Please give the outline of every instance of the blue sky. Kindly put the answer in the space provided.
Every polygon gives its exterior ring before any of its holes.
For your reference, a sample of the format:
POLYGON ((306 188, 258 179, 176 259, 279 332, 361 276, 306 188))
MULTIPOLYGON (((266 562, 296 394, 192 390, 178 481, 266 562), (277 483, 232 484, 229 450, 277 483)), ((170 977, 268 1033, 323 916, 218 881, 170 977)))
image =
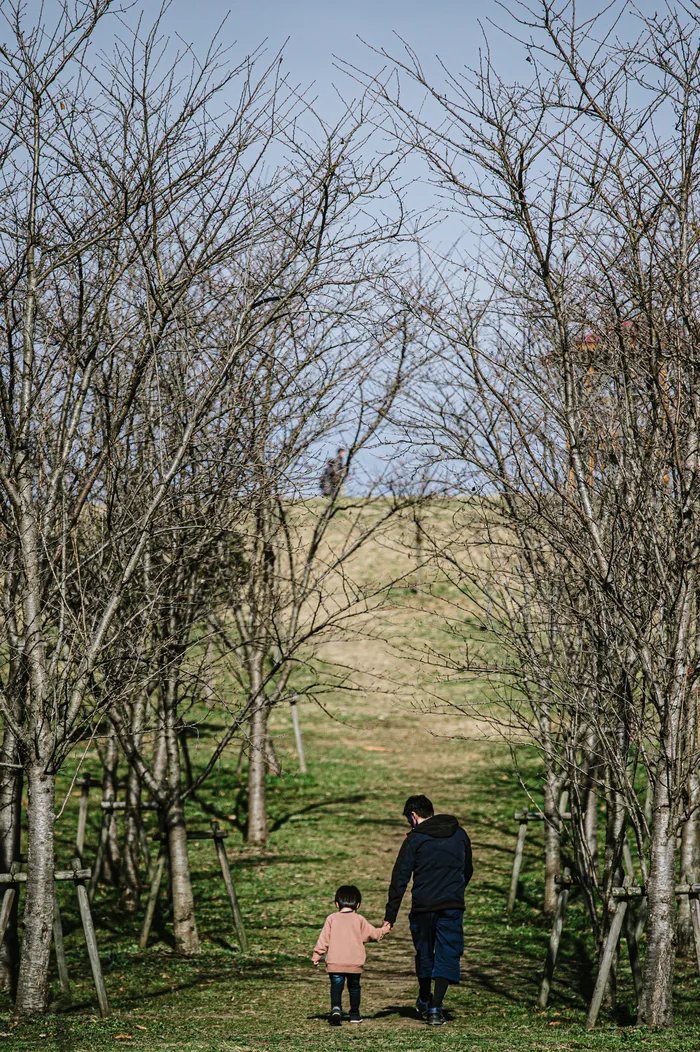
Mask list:
MULTIPOLYGON (((359 86, 338 68, 338 58, 370 74, 379 73, 385 61, 366 45, 400 55, 403 47, 400 36, 415 49, 428 75, 439 85, 444 75, 439 62, 455 73, 478 64, 480 51, 485 45, 485 33, 494 67, 507 80, 530 80, 532 67, 525 65, 526 50, 511 34, 522 33, 508 13, 518 4, 483 0, 315 0, 170 0, 161 25, 176 48, 178 35, 202 54, 225 18, 222 41, 231 47, 232 63, 264 44, 270 57, 284 45, 284 69, 291 81, 313 100, 319 116, 331 122, 342 112, 338 93, 348 99, 358 94, 359 86)), ((417 162, 409 167, 408 178, 415 180, 410 205, 422 207, 436 203, 434 189, 420 185, 424 170, 417 162)), ((114 0, 130 8, 129 22, 142 15, 146 24, 157 17, 162 0, 114 0)), ((45 23, 54 23, 60 0, 26 0, 27 20, 32 21, 43 7, 45 23)), ((110 16, 100 26, 94 43, 108 51, 119 26, 110 16)), ((577 0, 576 11, 579 22, 608 7, 611 0, 577 0)), ((452 243, 464 233, 453 217, 438 228, 441 244, 452 243)), ((664 0, 636 0, 636 10, 647 14, 664 7, 664 0)), ((637 28, 626 16, 622 31, 634 36, 637 28)), ((619 10, 625 0, 613 0, 612 11, 619 10)), ((537 9, 538 0, 531 0, 532 9, 537 9)))
MULTIPOLYGON (((398 33, 427 57, 438 53, 450 65, 469 63, 476 58, 480 39, 478 19, 503 19, 503 14, 494 0, 483 0, 479 3, 467 0, 352 0, 345 2, 314 0, 258 0, 252 3, 227 0, 175 0, 167 19, 192 41, 204 41, 225 14, 230 11, 227 30, 245 51, 251 49, 266 37, 275 49, 288 37, 287 59, 290 68, 303 84, 316 82, 321 92, 329 91, 333 80, 342 86, 342 78, 333 67, 333 54, 370 68, 379 61, 367 53, 357 37, 361 37, 376 46, 397 47, 394 33, 398 33)), ((502 38, 498 46, 505 59, 512 59, 516 46, 502 38)))
MULTIPOLYGON (((265 42, 271 58, 285 43, 284 71, 312 99, 321 116, 332 122, 341 109, 336 92, 349 99, 358 93, 358 86, 337 67, 338 57, 370 74, 379 73, 383 60, 359 40, 398 55, 402 48, 400 36, 415 49, 428 75, 439 83, 443 76, 437 56, 454 73, 477 65, 486 34, 493 63, 506 80, 529 80, 531 73, 524 46, 497 26, 518 33, 504 6, 491 0, 304 0, 172 0, 162 22, 163 31, 174 39, 179 36, 202 54, 224 18, 228 16, 222 39, 233 46, 231 60, 238 61, 265 42)), ((458 216, 449 216, 433 232, 432 242, 451 254, 457 241, 467 254, 477 243, 458 216)), ((406 177, 413 182, 409 202, 414 208, 435 205, 435 190, 423 182, 424 170, 417 159, 408 165, 406 177)), ((157 16, 161 0, 140 0, 132 6, 130 21, 142 12, 147 23, 157 16)), ((108 51, 118 27, 110 17, 100 27, 96 43, 108 51)), ((606 5, 606 0, 578 0, 576 7, 578 19, 592 16, 606 5)), ((59 0, 44 0, 44 20, 54 22, 59 0)), ((650 14, 665 4, 654 0, 638 0, 637 9, 650 14)), ((27 16, 31 19, 40 11, 40 0, 27 0, 27 16)), ((621 27, 623 35, 635 36, 638 29, 628 17, 621 27)))

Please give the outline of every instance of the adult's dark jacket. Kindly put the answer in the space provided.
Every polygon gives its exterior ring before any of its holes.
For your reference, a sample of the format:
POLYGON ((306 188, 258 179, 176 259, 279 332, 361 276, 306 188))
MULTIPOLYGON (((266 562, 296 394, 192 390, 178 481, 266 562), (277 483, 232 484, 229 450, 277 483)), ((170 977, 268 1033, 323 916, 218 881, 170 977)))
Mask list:
POLYGON ((393 870, 385 914, 385 919, 392 925, 395 921, 408 883, 413 875, 412 911, 427 912, 444 909, 464 909, 464 891, 473 874, 471 845, 469 838, 453 815, 439 814, 422 822, 407 835, 398 854, 393 870))

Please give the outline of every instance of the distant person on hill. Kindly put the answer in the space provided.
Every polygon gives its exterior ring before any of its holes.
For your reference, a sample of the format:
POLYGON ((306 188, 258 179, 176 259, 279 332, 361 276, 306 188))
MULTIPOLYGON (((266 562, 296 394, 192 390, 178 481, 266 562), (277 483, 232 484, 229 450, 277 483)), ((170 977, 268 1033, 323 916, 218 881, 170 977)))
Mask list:
POLYGON ((343 448, 339 448, 335 457, 329 459, 324 468, 320 480, 320 489, 322 494, 326 497, 331 498, 337 495, 340 491, 344 481, 347 476, 347 469, 345 461, 346 450, 343 448))
POLYGON ((357 912, 361 902, 361 894, 357 886, 345 885, 337 889, 335 900, 338 912, 328 915, 313 951, 312 962, 317 967, 324 953, 326 957, 326 970, 329 975, 331 1007, 329 1022, 331 1026, 340 1026, 342 1022, 342 992, 347 981, 350 1005, 349 1023, 362 1023, 362 1018, 360 1010, 362 969, 366 959, 364 944, 369 941, 380 941, 391 928, 386 922, 381 928, 375 927, 357 912))
POLYGON ((402 812, 412 826, 400 849, 393 869, 385 915, 385 925, 394 926, 408 882, 413 876, 412 903, 409 921, 416 954, 415 963, 419 992, 416 1006, 419 1016, 433 1026, 446 1022, 442 1009, 443 1001, 448 985, 460 982, 460 958, 464 951, 463 923, 464 893, 473 873, 471 845, 469 838, 454 816, 443 814, 435 815, 431 801, 424 795, 413 795, 407 800, 402 812))

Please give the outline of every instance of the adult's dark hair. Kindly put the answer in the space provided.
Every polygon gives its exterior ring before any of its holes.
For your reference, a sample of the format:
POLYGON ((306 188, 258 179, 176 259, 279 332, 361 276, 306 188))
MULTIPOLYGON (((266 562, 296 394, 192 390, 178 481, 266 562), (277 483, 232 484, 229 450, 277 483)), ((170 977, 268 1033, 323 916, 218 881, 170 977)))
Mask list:
POLYGON ((434 813, 434 809, 432 803, 425 795, 419 794, 409 797, 404 806, 403 813, 406 818, 410 817, 411 813, 415 813, 419 817, 425 819, 433 817, 434 813))
POLYGON ((340 908, 350 908, 354 910, 358 909, 362 900, 361 894, 358 888, 353 885, 344 885, 338 888, 335 897, 335 901, 340 908))

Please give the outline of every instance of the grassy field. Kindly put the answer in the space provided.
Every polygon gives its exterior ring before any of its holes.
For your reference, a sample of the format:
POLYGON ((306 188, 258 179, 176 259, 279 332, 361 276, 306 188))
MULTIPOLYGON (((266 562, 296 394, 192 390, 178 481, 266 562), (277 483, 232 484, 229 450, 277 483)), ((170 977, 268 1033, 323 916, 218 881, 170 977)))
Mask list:
MULTIPOLYGON (((534 1006, 549 933, 539 911, 541 882, 537 833, 528 846, 521 897, 510 925, 504 919, 503 908, 514 839, 512 811, 523 800, 507 755, 499 745, 442 738, 450 723, 370 703, 335 711, 335 720, 312 708, 302 709, 311 773, 297 777, 287 713, 278 714, 275 730, 287 773, 270 784, 273 835, 267 851, 245 849, 239 826, 242 787, 226 763, 191 813, 192 824, 216 814, 230 831, 229 852, 251 942, 249 955, 238 953, 211 842, 193 846, 193 867, 204 952, 196 961, 174 957, 165 938, 155 932, 146 952, 137 952, 138 918, 127 921, 117 910, 116 891, 101 887, 95 910, 113 1017, 104 1023, 98 1017, 70 887, 61 890, 73 990, 73 1004, 62 1003, 56 986, 55 1015, 13 1027, 7 1009, 0 1020, 0 1040, 6 1048, 88 1052, 115 1048, 197 1050, 370 1050, 386 1048, 414 1052, 425 1049, 698 1049, 697 1006, 700 984, 690 969, 678 978, 679 1027, 672 1036, 630 1027, 630 981, 623 969, 619 1014, 589 1035, 582 1026, 593 977, 592 949, 581 907, 573 902, 549 1011, 540 1014, 534 1006), (449 1024, 435 1032, 413 1017, 415 986, 405 908, 393 933, 380 946, 370 945, 363 985, 364 1025, 327 1028, 327 977, 310 965, 310 952, 339 882, 357 882, 364 894, 363 913, 376 923, 381 920, 390 869, 404 833, 400 806, 410 790, 429 793, 440 808, 457 813, 472 836, 476 866, 465 916, 466 949, 461 986, 448 992, 449 1024)), ((66 823, 61 855, 70 856, 70 825, 66 823)))
MULTIPOLYGON (((410 655, 460 644, 442 637, 435 616, 440 602, 414 596, 405 585, 394 590, 391 607, 366 620, 362 635, 331 639, 318 649, 314 660, 352 667, 355 691, 322 698, 329 712, 308 701, 300 706, 309 767, 307 776, 298 776, 289 712, 277 710, 272 723, 284 775, 268 780, 272 836, 267 850, 253 850, 244 845, 245 781, 236 774, 237 746, 233 745, 188 811, 190 829, 203 828, 215 817, 229 832, 227 847, 251 945, 247 955, 238 950, 212 841, 190 844, 202 954, 193 960, 171 952, 166 905, 145 953, 136 946, 141 919, 119 913, 117 890, 101 886, 93 909, 113 1017, 99 1020, 72 887, 59 888, 72 986, 72 1002, 62 1000, 55 975, 53 1013, 45 1019, 13 1025, 9 1002, 0 1003, 0 1046, 10 1049, 92 1052, 108 1049, 251 1052, 278 1050, 353 1052, 483 1049, 494 1050, 612 1049, 697 1050, 700 1046, 697 1009, 700 983, 689 962, 679 962, 677 991, 678 1027, 671 1035, 634 1027, 630 975, 621 967, 619 1008, 591 1034, 582 1027, 595 975, 592 942, 582 905, 572 898, 548 1012, 537 1012, 535 1004, 549 933, 541 912, 541 830, 534 831, 527 845, 521 894, 510 924, 503 915, 515 840, 514 810, 526 803, 507 748, 496 740, 484 740, 484 729, 450 711, 443 701, 465 701, 472 711, 489 699, 481 683, 463 685, 426 661, 413 662, 410 655), (363 984, 363 1026, 328 1029, 328 979, 309 962, 313 946, 339 883, 357 883, 364 895, 362 911, 373 923, 381 922, 391 868, 406 829, 400 812, 407 794, 427 792, 440 810, 456 813, 472 838, 476 873, 468 891, 462 985, 447 994, 449 1025, 435 1030, 418 1021, 413 1010, 416 992, 406 904, 391 935, 380 946, 370 945, 363 984)), ((366 580, 410 571, 410 526, 365 552, 357 570, 366 580)), ((59 823, 58 862, 67 863, 72 856, 78 793, 74 792, 59 823)), ((192 752, 195 767, 206 757, 215 730, 207 725, 200 749, 192 752)), ((94 794, 88 841, 94 853, 100 810, 94 794)), ((533 796, 537 797, 536 767, 521 749, 520 771, 531 772, 533 796)), ((440 528, 450 529, 449 508, 444 509, 440 528)), ((66 771, 59 787, 65 793, 69 785, 66 771)))

